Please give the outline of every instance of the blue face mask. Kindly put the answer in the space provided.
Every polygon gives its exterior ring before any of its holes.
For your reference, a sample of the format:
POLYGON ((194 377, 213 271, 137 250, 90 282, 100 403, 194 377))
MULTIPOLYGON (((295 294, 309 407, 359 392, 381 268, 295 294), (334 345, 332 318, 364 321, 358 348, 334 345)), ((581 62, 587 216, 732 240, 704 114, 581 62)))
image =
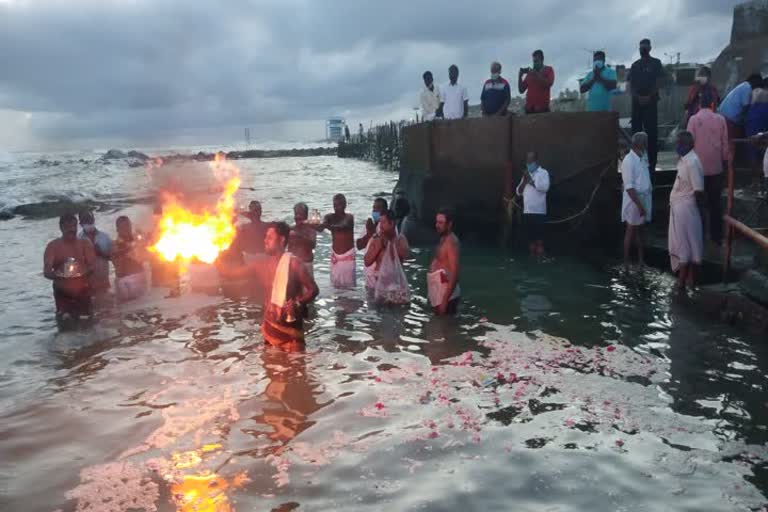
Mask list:
POLYGON ((678 143, 676 147, 676 151, 681 157, 686 155, 689 151, 689 149, 686 145, 678 143))
POLYGON ((527 163, 527 169, 529 173, 532 173, 537 170, 539 166, 538 165, 537 163, 527 163))
POLYGON ((494 80, 498 80, 500 76, 500 73, 491 73, 491 79, 494 80))
POLYGON ((379 222, 380 218, 380 212, 376 211, 372 211, 371 217, 374 222, 377 223, 379 222))
POLYGON ((600 60, 596 60, 598 61, 594 61, 594 67, 598 69, 602 69, 604 66, 604 61, 600 60))

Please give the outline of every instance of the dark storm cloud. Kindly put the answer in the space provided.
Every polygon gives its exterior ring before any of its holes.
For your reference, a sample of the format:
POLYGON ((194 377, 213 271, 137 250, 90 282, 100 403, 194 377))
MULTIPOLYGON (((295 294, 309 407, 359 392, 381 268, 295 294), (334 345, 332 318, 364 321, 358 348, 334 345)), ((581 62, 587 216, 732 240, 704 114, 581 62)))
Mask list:
POLYGON ((309 0, 208 2, 168 1, 42 1, 33 3, 11 0, 0 5, 0 108, 32 113, 31 130, 43 139, 72 139, 111 136, 128 138, 198 128, 316 119, 341 112, 362 119, 415 106, 423 70, 431 69, 442 83, 446 78, 448 64, 457 63, 474 102, 491 59, 502 60, 505 75, 513 79, 518 67, 529 63, 531 50, 542 47, 558 75, 556 88, 576 87, 575 78, 588 63, 590 49, 605 48, 611 62, 628 62, 634 58, 638 38, 652 36, 657 55, 681 53, 683 60, 712 59, 727 42, 734 0, 649 1, 634 4, 626 1, 578 3, 554 0, 521 3, 507 0, 449 2, 435 0, 401 1, 313 1, 309 0))

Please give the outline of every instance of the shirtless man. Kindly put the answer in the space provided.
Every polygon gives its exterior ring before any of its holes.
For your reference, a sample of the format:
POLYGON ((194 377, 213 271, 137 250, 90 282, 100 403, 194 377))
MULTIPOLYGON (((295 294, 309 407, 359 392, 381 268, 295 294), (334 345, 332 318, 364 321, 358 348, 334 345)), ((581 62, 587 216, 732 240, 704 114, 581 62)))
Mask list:
POLYGON ((126 301, 135 299, 146 293, 147 283, 143 263, 145 259, 146 251, 143 238, 139 235, 134 235, 130 219, 126 216, 119 216, 116 221, 117 238, 114 242, 112 258, 116 276, 115 285, 116 294, 119 301, 126 301))
POLYGON ((354 216, 345 212, 347 204, 344 194, 336 194, 333 198, 334 213, 326 215, 322 224, 317 227, 319 231, 327 229, 332 233, 331 282, 335 288, 354 288, 356 283, 355 264, 354 227, 354 216))
MULTIPOLYGON (((386 302, 395 303, 407 303, 410 299, 410 294, 408 290, 408 284, 406 280, 399 281, 395 279, 393 275, 383 275, 382 261, 389 256, 391 262, 396 254, 402 264, 410 251, 407 238, 397 232, 395 216, 393 210, 386 210, 381 213, 379 224, 379 233, 374 234, 365 253, 365 269, 371 269, 371 279, 374 286, 369 286, 366 279, 366 289, 376 289, 379 278, 386 279, 390 284, 390 288, 386 293, 391 296, 385 299, 386 302), (390 245, 394 245, 394 252, 390 249, 390 245), (397 282, 403 286, 393 286, 397 282)), ((402 266, 399 271, 395 269, 396 265, 388 265, 389 272, 402 272, 402 266)))
POLYGON ((252 221, 239 227, 235 243, 236 248, 243 253, 246 261, 252 260, 254 255, 265 253, 265 248, 264 246, 267 223, 262 221, 262 207, 259 201, 254 200, 249 203, 248 212, 242 214, 252 221))
MULTIPOLYGON (((361 237, 356 240, 356 246, 359 251, 367 251, 368 247, 379 229, 379 220, 382 213, 388 210, 388 204, 386 199, 379 197, 374 200, 373 204, 371 217, 367 219, 365 227, 366 233, 361 237)), ((368 289, 374 289, 376 280, 376 270, 374 266, 364 266, 365 287, 368 289)))
POLYGON ((291 253, 304 263, 309 275, 314 276, 313 266, 314 254, 314 250, 316 246, 317 233, 315 229, 307 223, 309 212, 308 207, 305 203, 301 202, 294 205, 294 214, 295 226, 291 227, 288 249, 291 253))
POLYGON ((452 315, 456 314, 460 296, 460 288, 458 283, 460 246, 459 240, 453 232, 453 224, 455 215, 451 210, 443 209, 437 213, 435 226, 440 239, 433 259, 431 263, 427 281, 429 299, 434 312, 439 315, 452 315))
POLYGON ((356 248, 360 251, 366 250, 368 244, 376 233, 379 224, 379 220, 382 213, 388 210, 388 205, 387 200, 381 197, 379 197, 374 200, 372 210, 371 217, 367 219, 365 225, 366 233, 361 237, 356 240, 356 248))
POLYGON ((308 272, 303 262, 286 251, 290 235, 290 228, 285 222, 277 222, 268 226, 264 242, 267 257, 263 260, 258 260, 236 267, 220 265, 219 270, 223 276, 236 279, 252 276, 260 281, 266 290, 262 331, 265 341, 271 345, 290 351, 302 350, 304 343, 303 318, 308 304, 318 295, 319 290, 314 279, 308 272))
POLYGON ((111 257, 112 243, 110 236, 96 228, 94 214, 88 210, 83 210, 78 214, 79 220, 82 230, 78 237, 82 239, 88 239, 94 247, 96 258, 93 264, 92 269, 90 288, 93 297, 98 297, 103 296, 108 292, 110 287, 109 276, 109 262, 111 257))
POLYGON ((96 258, 93 245, 89 240, 77 238, 78 221, 73 214, 60 216, 59 225, 63 236, 50 242, 45 249, 43 272, 45 278, 53 281, 53 292, 56 308, 56 317, 58 322, 71 319, 77 320, 84 316, 90 316, 92 312, 92 306, 89 276, 96 258), (72 277, 62 277, 69 273, 72 277), (71 269, 64 268, 71 265, 71 269))

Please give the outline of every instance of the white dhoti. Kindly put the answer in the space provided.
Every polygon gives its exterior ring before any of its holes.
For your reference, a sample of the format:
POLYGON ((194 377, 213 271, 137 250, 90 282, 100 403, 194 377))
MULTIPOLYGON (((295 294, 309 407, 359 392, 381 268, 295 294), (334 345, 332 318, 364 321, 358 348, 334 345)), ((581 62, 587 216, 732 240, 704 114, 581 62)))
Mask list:
POLYGON ((134 300, 145 294, 147 290, 147 280, 146 275, 143 271, 138 273, 115 279, 115 288, 117 299, 122 302, 134 300))
POLYGON ((681 265, 692 263, 700 264, 703 257, 703 229, 700 212, 694 200, 671 202, 668 237, 668 246, 672 270, 677 271, 681 265))
MULTIPOLYGON (((435 271, 427 274, 427 280, 428 296, 431 306, 436 308, 441 305, 449 284, 449 277, 447 271, 444 269, 439 269, 435 271)), ((449 302, 459 298, 461 293, 459 284, 457 283, 449 299, 449 302)))
POLYGON ((625 193, 626 197, 624 199, 622 207, 622 221, 633 226, 639 226, 652 221, 652 192, 650 189, 642 192, 637 192, 638 198, 646 212, 645 216, 640 216, 640 211, 635 202, 625 193))
POLYGON ((331 257, 331 265, 330 274, 331 284, 337 288, 354 288, 356 284, 355 253, 355 249, 353 248, 341 255, 332 252, 331 257))

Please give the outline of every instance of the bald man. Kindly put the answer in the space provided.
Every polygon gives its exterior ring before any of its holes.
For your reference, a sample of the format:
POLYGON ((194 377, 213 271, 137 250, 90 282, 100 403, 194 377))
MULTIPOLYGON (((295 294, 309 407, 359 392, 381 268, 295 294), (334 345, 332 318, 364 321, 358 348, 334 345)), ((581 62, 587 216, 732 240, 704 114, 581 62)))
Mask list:
POLYGON ((677 165, 677 176, 670 197, 670 210, 668 242, 672 270, 678 274, 677 288, 693 287, 697 270, 703 260, 703 228, 701 214, 701 206, 704 202, 704 179, 702 165, 694 150, 694 136, 685 130, 678 135, 677 144, 677 151, 680 158, 677 165))

